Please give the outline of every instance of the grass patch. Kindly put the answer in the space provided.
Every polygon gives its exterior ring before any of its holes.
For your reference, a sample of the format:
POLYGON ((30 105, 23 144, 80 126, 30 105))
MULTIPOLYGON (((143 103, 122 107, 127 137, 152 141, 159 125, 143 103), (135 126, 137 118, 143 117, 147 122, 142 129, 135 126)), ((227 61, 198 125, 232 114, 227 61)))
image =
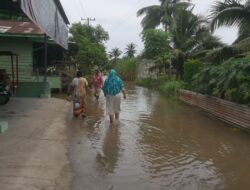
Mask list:
POLYGON ((171 80, 164 83, 164 84, 158 87, 159 90, 161 94, 166 95, 164 96, 169 96, 178 97, 179 95, 179 91, 180 89, 185 87, 185 82, 177 80, 171 80))
POLYGON ((146 78, 142 79, 138 79, 136 82, 137 85, 149 88, 154 89, 158 91, 163 95, 169 97, 178 98, 179 94, 179 90, 182 88, 185 88, 186 84, 185 82, 178 80, 167 80, 167 78, 163 79, 162 77, 157 78, 159 79, 146 78))

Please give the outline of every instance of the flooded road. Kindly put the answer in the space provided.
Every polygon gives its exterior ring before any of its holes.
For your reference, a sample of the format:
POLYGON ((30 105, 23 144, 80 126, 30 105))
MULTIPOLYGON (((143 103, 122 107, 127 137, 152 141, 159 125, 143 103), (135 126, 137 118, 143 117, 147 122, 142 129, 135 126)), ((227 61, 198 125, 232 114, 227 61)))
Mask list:
POLYGON ((69 154, 74 169, 76 173, 72 186, 72 190, 148 190, 216 190, 220 189, 233 190, 237 189, 244 190, 250 188, 250 136, 238 130, 233 129, 229 127, 224 123, 196 109, 174 101, 166 99, 155 92, 144 88, 129 85, 127 86, 128 98, 122 102, 122 110, 120 122, 110 127, 108 119, 104 114, 105 105, 105 101, 103 96, 98 103, 94 99, 88 98, 88 117, 84 119, 78 118, 76 119, 68 117, 68 129, 70 141, 69 154))

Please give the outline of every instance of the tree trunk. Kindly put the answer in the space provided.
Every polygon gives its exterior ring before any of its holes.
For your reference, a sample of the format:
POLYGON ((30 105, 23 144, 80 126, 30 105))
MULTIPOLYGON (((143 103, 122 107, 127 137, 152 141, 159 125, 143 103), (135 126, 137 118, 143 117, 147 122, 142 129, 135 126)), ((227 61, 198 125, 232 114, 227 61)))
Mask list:
POLYGON ((169 64, 169 69, 168 73, 169 77, 169 80, 171 80, 172 73, 171 62, 169 64))

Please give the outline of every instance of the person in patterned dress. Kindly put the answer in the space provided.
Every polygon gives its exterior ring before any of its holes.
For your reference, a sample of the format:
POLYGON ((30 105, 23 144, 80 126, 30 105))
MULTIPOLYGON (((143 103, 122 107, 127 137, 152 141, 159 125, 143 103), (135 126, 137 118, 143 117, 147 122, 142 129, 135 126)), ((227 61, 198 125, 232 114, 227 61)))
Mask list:
POLYGON ((97 69, 96 69, 94 74, 92 78, 92 84, 94 88, 94 95, 96 99, 97 100, 98 100, 100 95, 101 89, 103 85, 103 79, 101 75, 99 70, 97 69))

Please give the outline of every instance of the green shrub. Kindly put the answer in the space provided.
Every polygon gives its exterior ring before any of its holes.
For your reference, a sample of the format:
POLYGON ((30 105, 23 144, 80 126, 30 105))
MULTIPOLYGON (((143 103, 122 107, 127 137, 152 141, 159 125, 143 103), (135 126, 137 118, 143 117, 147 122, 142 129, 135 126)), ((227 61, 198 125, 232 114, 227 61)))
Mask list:
POLYGON ((157 79, 148 78, 142 79, 137 80, 137 85, 141 86, 158 90, 162 95, 169 96, 173 96, 174 98, 178 98, 179 92, 179 91, 181 88, 185 88, 186 84, 185 82, 177 80, 168 80, 167 77, 162 76, 157 79))
POLYGON ((194 75, 198 73, 200 71, 202 64, 202 62, 200 60, 196 59, 191 59, 187 60, 184 64, 184 81, 189 82, 191 82, 194 75))
POLYGON ((122 79, 128 81, 134 81, 136 79, 138 63, 137 59, 131 58, 127 58, 125 59, 119 60, 115 65, 114 67, 117 72, 122 79))
POLYGON ((157 82, 158 80, 159 85, 161 85, 165 83, 165 82, 169 80, 168 76, 165 74, 160 74, 158 77, 157 82))
POLYGON ((137 85, 149 88, 153 88, 155 89, 159 86, 158 81, 157 79, 148 78, 144 78, 142 79, 137 79, 136 82, 137 85))
POLYGON ((246 57, 244 58, 234 58, 227 61, 219 65, 213 65, 207 66, 201 69, 200 73, 196 74, 192 83, 193 89, 199 92, 205 94, 212 95, 224 99, 238 103, 250 105, 250 75, 249 77, 250 69, 250 57, 246 57))
POLYGON ((181 81, 173 80, 171 80, 164 83, 164 84, 159 87, 159 90, 163 95, 170 96, 178 97, 179 93, 179 91, 180 89, 185 87, 185 82, 181 81))

